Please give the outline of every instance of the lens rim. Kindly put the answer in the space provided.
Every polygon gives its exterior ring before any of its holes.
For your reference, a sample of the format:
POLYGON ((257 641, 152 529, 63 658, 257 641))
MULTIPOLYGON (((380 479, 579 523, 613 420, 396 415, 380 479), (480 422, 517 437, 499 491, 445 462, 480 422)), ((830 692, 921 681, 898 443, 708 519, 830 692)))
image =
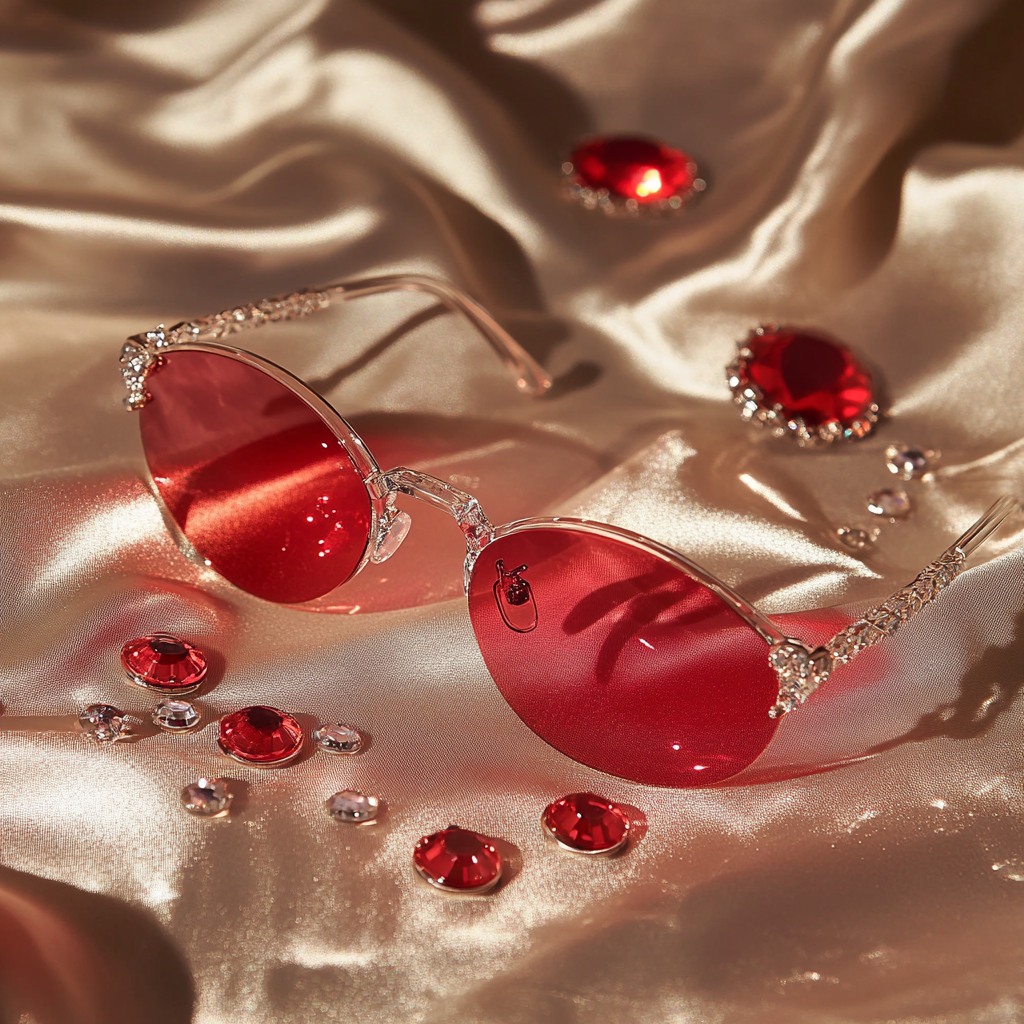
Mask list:
MULTIPOLYGON (((327 593, 304 602, 290 603, 285 606, 299 608, 315 606, 325 601, 362 571, 374 551, 381 523, 385 516, 387 494, 371 484, 372 479, 380 473, 380 468, 361 437, 339 413, 300 378, 270 360, 241 348, 215 342, 195 341, 176 343, 158 356, 157 367, 165 356, 171 356, 178 352, 194 351, 230 357, 263 372, 285 387, 308 406, 325 424, 342 446, 360 477, 370 502, 371 518, 365 546, 359 561, 350 575, 327 593)), ((191 541, 167 508, 156 484, 143 446, 146 484, 159 503, 165 521, 177 539, 179 548, 185 551, 192 561, 205 565, 191 541)))
POLYGON ((711 572, 673 548, 633 531, 602 522, 571 517, 531 517, 495 527, 490 538, 474 559, 473 569, 491 543, 507 536, 536 529, 562 528, 574 532, 581 532, 625 543, 662 559, 697 582, 708 587, 747 623, 769 646, 786 641, 786 635, 750 602, 711 572))

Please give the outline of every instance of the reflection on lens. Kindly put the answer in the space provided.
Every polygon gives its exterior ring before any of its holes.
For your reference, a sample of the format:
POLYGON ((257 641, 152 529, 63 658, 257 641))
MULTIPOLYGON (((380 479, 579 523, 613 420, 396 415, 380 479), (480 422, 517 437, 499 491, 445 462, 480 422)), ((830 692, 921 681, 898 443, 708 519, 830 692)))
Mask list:
POLYGON ((657 555, 617 539, 558 526, 521 529, 494 542, 481 552, 471 580, 470 613, 480 647, 493 678, 511 707, 535 733, 569 757, 597 769, 646 784, 680 787, 707 785, 736 774, 762 753, 777 725, 767 714, 778 693, 765 642, 715 593, 657 555), (525 607, 534 625, 527 631, 514 625, 525 607), (523 594, 516 579, 529 578, 529 602, 515 603, 523 594))
POLYGON ((301 602, 324 595, 350 577, 360 562, 368 540, 371 518, 370 500, 362 479, 344 448, 325 422, 298 395, 263 371, 228 355, 186 350, 168 353, 146 383, 154 398, 140 411, 142 440, 152 476, 169 511, 193 546, 221 575, 249 593, 279 603, 301 602))

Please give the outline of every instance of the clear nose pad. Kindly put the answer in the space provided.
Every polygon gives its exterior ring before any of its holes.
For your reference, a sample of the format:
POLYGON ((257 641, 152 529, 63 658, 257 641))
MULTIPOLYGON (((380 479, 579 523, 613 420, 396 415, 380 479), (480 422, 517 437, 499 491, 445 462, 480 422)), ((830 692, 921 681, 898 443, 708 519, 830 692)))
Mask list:
POLYGON ((407 536, 412 524, 412 518, 408 513, 391 509, 388 518, 382 521, 378 530, 376 543, 370 561, 376 564, 382 563, 395 554, 407 536))
POLYGON ((531 585, 520 575, 528 569, 528 565, 524 564, 510 571, 505 570, 503 560, 498 560, 495 564, 498 576, 493 588, 494 597, 499 611, 506 626, 515 631, 523 633, 532 631, 538 625, 538 612, 531 585))

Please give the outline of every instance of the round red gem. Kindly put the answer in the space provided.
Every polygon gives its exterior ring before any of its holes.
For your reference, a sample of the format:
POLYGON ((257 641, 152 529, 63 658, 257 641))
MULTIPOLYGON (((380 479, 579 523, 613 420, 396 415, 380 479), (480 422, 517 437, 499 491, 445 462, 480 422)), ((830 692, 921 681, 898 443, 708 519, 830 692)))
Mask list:
POLYGON ((645 204, 667 199, 689 192, 695 183, 696 166, 688 155, 679 150, 648 139, 628 136, 590 138, 571 153, 571 161, 580 182, 591 189, 608 191, 611 195, 645 204))
POLYGON ((259 766, 279 766, 295 758, 301 749, 304 737, 299 723, 291 716, 275 708, 266 706, 249 706, 220 719, 219 746, 224 753, 238 761, 259 766))
POLYGON ((453 825, 446 829, 420 839, 414 848, 413 859, 415 868, 424 879, 437 888, 459 892, 480 892, 492 887, 499 881, 502 870, 502 861, 492 839, 480 834, 453 825))
POLYGON ((810 429, 833 423, 848 427, 867 413, 874 400, 871 375, 845 346, 820 336, 788 328, 780 328, 751 338, 745 345, 753 355, 740 366, 743 383, 753 383, 762 391, 766 406, 781 406, 782 414, 788 419, 801 418, 810 429))
POLYGON ((622 808, 610 801, 592 793, 578 793, 565 796, 547 806, 542 816, 543 827, 562 847, 578 852, 593 854, 608 854, 621 849, 628 840, 629 820, 622 808))
POLYGON ((159 633, 135 639, 125 644, 121 652, 122 663, 130 678, 137 683, 150 689, 166 692, 188 692, 198 687, 207 674, 207 659, 203 653, 188 643, 168 634, 159 633))

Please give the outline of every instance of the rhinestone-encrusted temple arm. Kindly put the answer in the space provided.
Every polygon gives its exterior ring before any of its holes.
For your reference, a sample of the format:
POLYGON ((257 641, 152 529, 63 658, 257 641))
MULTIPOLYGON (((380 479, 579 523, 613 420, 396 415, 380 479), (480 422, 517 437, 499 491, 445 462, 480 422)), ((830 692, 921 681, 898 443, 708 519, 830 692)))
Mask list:
POLYGON ((535 396, 543 395, 551 386, 551 380, 537 362, 504 330, 484 307, 446 282, 424 275, 405 274, 384 276, 334 284, 318 290, 303 290, 281 297, 266 299, 165 328, 161 325, 151 331, 130 337, 122 349, 120 362, 128 394, 124 404, 132 411, 147 403, 146 379, 163 351, 179 343, 217 340, 270 323, 298 319, 326 308, 336 302, 391 291, 417 291, 432 295, 451 309, 463 315, 481 334, 513 375, 520 390, 535 396))
POLYGON ((798 641, 789 639, 772 647, 769 659, 779 679, 778 703, 770 710, 771 717, 779 717, 803 703, 823 683, 827 681, 835 666, 847 663, 862 651, 893 635, 908 621, 931 604, 962 570, 969 555, 987 539, 1020 504, 1013 496, 1004 495, 965 533, 941 555, 918 574, 915 579, 883 603, 868 610, 860 619, 841 631, 823 647, 812 650, 798 641))

